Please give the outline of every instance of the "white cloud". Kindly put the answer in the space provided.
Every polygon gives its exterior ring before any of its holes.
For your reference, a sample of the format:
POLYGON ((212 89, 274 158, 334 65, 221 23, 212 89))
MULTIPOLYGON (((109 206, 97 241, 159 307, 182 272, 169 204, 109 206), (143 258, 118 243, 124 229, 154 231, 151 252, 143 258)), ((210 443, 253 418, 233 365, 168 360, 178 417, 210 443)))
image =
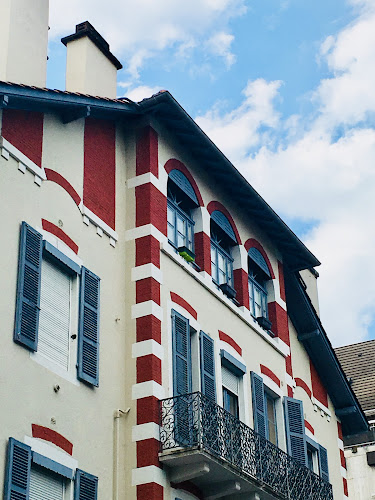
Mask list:
MULTIPOLYGON (((56 0, 50 3, 50 39, 55 40, 62 35, 70 34, 74 31, 75 25, 85 20, 89 20, 111 45, 111 50, 122 59, 127 69, 135 77, 139 77, 138 73, 145 60, 168 48, 173 48, 177 55, 182 48, 186 51, 188 47, 192 48, 205 43, 217 33, 226 32, 230 19, 245 13, 245 0, 191 0, 187 2, 183 0, 139 0, 135 3, 129 0, 109 0, 105 2, 98 0, 56 0)), ((224 57, 230 57, 230 53, 224 53, 224 57)))
POLYGON ((153 87, 142 85, 133 88, 131 82, 119 82, 119 87, 125 88, 126 97, 136 102, 140 101, 145 98, 148 98, 155 94, 161 90, 159 87, 153 87))
POLYGON ((208 52, 212 54, 223 58, 228 68, 233 65, 236 59, 234 54, 230 50, 231 45, 234 39, 234 36, 223 31, 215 33, 208 41, 206 45, 208 52))
POLYGON ((375 5, 367 0, 351 0, 358 10, 357 19, 335 36, 330 36, 321 46, 320 59, 327 64, 332 76, 321 81, 313 94, 314 114, 309 117, 293 116, 282 122, 275 109, 275 101, 281 83, 261 80, 247 83, 242 104, 232 111, 223 111, 217 106, 197 120, 201 126, 237 166, 253 185, 277 211, 287 217, 318 221, 307 236, 307 245, 321 261, 319 285, 322 320, 334 346, 365 340, 368 336, 368 327, 375 319, 375 142, 375 128, 368 119, 375 110, 375 5), (272 128, 277 126, 282 136, 276 144, 264 130, 265 125, 272 128))

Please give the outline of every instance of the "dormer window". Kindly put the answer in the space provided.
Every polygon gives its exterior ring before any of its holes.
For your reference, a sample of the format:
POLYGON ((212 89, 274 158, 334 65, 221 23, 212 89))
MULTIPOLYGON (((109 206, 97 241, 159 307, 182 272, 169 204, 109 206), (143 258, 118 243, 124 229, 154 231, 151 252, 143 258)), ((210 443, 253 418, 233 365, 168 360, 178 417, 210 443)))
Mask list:
POLYGON ((237 294, 233 287, 233 266, 232 247, 237 245, 237 240, 232 227, 228 219, 222 212, 216 210, 211 213, 211 273, 213 282, 218 285, 229 298, 234 299, 237 294))
POLYGON ((271 279, 271 276, 266 261, 258 249, 251 247, 248 252, 249 258, 248 266, 249 268, 249 292, 250 312, 258 321, 261 325, 267 329, 271 327, 267 324, 268 318, 267 291, 267 281, 271 279))
POLYGON ((194 221, 192 216, 192 212, 198 205, 198 201, 194 191, 190 183, 184 174, 178 170, 172 170, 169 175, 168 183, 167 212, 168 240, 171 245, 175 247, 184 258, 189 261, 194 261, 194 221))

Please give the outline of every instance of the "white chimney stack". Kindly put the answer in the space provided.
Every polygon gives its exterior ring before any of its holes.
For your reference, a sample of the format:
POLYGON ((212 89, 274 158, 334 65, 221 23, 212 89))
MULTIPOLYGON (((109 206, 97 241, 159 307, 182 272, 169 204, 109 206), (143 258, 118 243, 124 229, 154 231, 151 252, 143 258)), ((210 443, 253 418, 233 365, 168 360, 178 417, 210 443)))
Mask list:
POLYGON ((0 80, 40 87, 45 87, 46 83, 47 49, 48 43, 48 32, 49 0, 0 0, 0 80))
POLYGON ((122 65, 118 60, 110 51, 110 46, 88 21, 76 25, 76 33, 61 39, 62 43, 67 46, 66 87, 67 91, 83 93, 101 97, 116 98, 117 80, 117 70, 121 69, 122 65))

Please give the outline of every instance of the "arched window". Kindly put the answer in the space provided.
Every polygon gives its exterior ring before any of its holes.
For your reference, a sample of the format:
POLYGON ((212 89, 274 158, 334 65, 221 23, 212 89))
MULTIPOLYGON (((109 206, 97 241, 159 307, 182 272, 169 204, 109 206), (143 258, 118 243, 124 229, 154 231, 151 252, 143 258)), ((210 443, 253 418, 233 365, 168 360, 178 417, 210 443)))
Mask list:
POLYGON ((192 215, 192 210, 199 206, 198 200, 193 188, 185 175, 180 171, 175 169, 170 172, 168 180, 167 211, 168 240, 171 245, 173 245, 184 258, 189 261, 194 261, 195 257, 194 250, 194 221, 192 215))
POLYGON ((211 213, 211 273, 213 281, 231 298, 235 298, 236 293, 233 287, 233 266, 232 247, 237 245, 237 240, 232 227, 228 219, 222 212, 216 210, 211 213))
POLYGON ((267 281, 271 279, 271 275, 266 262, 263 256, 257 248, 253 247, 248 250, 249 262, 248 261, 249 272, 249 288, 250 310, 251 314, 256 318, 261 325, 267 329, 272 325, 268 325, 267 285, 267 281))

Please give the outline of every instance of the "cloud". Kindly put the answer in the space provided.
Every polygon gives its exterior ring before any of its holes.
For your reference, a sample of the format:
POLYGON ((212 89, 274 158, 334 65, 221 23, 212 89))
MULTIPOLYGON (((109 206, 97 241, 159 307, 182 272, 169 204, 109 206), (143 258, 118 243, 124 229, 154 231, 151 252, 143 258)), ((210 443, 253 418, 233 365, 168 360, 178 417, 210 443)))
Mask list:
MULTIPOLYGON (((60 36, 72 33, 76 24, 88 19, 111 45, 111 49, 116 55, 124 60, 126 68, 133 77, 138 77, 140 69, 146 60, 167 49, 171 49, 178 55, 183 48, 185 53, 188 47, 192 49, 203 44, 209 40, 214 40, 216 35, 225 32, 231 19, 241 15, 246 11, 245 0, 192 0, 188 2, 181 0, 139 0, 135 3, 129 0, 110 0, 106 2, 99 0, 56 0, 50 4, 50 40, 57 40, 60 36)), ((230 60, 230 53, 225 50, 225 39, 222 43, 223 57, 230 60)))
POLYGON ((152 87, 144 85, 133 87, 131 82, 119 82, 118 86, 125 89, 126 97, 136 102, 138 102, 145 98, 150 97, 155 94, 161 90, 159 87, 152 87))
POLYGON ((233 111, 217 105, 197 121, 269 203, 284 217, 310 222, 317 221, 306 237, 306 244, 322 262, 319 281, 320 307, 322 319, 333 345, 341 345, 369 339, 369 328, 375 319, 375 268, 374 264, 375 246, 375 128, 373 120, 375 109, 375 8, 368 0, 351 0, 357 11, 356 19, 334 36, 328 37, 321 46, 319 56, 332 76, 321 81, 311 96, 315 111, 309 116, 292 116, 282 120, 277 111, 277 99, 282 83, 258 80, 247 83, 242 103, 233 111))
POLYGON ((231 52, 230 48, 232 43, 234 39, 234 36, 223 31, 215 33, 208 41, 206 45, 208 52, 215 56, 218 56, 223 58, 228 68, 232 66, 236 59, 235 55, 231 52))

